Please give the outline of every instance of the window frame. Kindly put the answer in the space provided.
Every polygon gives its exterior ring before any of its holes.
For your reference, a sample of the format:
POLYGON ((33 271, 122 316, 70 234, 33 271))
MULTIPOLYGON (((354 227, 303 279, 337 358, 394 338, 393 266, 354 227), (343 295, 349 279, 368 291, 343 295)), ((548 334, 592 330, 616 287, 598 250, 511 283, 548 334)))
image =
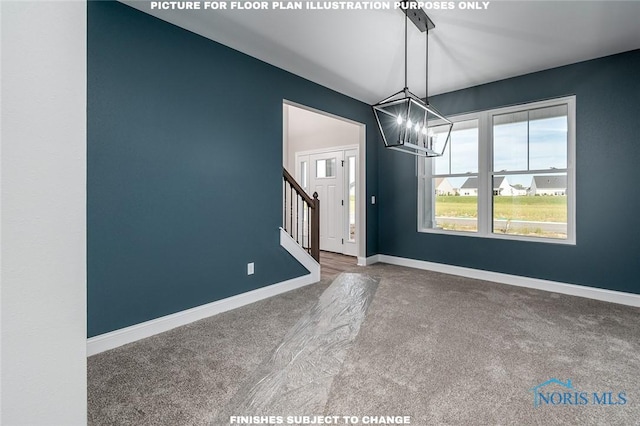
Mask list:
MULTIPOLYGON (((434 178, 433 174, 427 175, 425 171, 425 161, 431 161, 422 156, 416 157, 416 177, 418 181, 417 202, 418 200, 417 225, 418 232, 424 233, 533 242, 572 245, 576 245, 576 172, 575 167, 576 145, 576 95, 525 103, 457 115, 448 117, 454 124, 461 121, 478 120, 478 162, 477 231, 459 231, 425 227, 425 180, 434 178), (567 169, 553 169, 559 173, 567 173, 566 195, 567 199, 567 235, 566 239, 493 233, 493 175, 518 174, 529 174, 534 175, 538 172, 545 172, 550 175, 550 170, 534 170, 501 172, 493 170, 493 116, 567 104, 567 169)), ((435 199, 432 193, 432 211, 435 203, 435 199)))

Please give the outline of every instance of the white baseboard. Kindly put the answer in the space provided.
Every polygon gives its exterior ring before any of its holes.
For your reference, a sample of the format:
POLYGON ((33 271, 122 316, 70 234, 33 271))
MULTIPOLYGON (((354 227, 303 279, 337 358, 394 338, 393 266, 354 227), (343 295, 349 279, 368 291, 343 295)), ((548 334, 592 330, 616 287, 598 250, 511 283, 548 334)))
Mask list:
POLYGON ((189 309, 93 337, 87 340, 87 357, 148 337, 227 311, 241 307, 258 301, 320 281, 320 265, 293 241, 295 248, 291 246, 290 236, 283 231, 286 237, 281 234, 281 245, 306 268, 310 270, 309 274, 265 287, 189 309))
POLYGON ((369 256, 373 263, 378 262, 437 272, 517 286, 581 297, 614 303, 636 307, 640 307, 640 295, 579 285, 565 283, 532 278, 456 266, 385 255, 369 256))
POLYGON ((374 256, 364 257, 357 257, 357 265, 360 266, 365 266, 374 264, 379 262, 378 255, 372 255, 374 256))

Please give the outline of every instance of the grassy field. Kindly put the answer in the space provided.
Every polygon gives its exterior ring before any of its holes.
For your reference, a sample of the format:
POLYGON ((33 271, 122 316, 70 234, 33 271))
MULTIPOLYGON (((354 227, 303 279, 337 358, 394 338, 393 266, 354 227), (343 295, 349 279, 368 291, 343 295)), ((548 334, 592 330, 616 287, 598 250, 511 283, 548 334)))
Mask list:
MULTIPOLYGON (((493 198, 494 219, 501 219, 544 222, 567 222, 567 203, 566 196, 497 196, 493 198)), ((477 218, 477 196, 436 196, 436 217, 477 218)))

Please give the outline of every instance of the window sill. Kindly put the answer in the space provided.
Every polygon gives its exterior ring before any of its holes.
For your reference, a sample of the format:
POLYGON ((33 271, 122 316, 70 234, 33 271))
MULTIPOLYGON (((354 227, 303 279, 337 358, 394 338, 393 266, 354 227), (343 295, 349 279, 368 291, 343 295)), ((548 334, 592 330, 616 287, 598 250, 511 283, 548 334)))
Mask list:
POLYGON ((421 233, 457 236, 502 240, 526 242, 543 243, 551 244, 570 245, 575 246, 576 244, 575 240, 565 239, 558 239, 538 237, 531 237, 516 235, 505 235, 490 233, 492 234, 483 234, 478 232, 460 231, 453 231, 436 228, 421 228, 419 227, 417 231, 421 233))

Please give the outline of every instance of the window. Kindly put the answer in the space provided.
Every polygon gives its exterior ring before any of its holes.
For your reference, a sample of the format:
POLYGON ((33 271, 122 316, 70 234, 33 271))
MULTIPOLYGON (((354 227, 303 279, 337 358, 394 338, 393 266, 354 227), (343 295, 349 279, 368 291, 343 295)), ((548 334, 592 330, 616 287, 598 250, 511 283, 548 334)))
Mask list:
POLYGON ((301 186, 305 191, 309 192, 308 183, 308 178, 307 161, 301 161, 300 164, 300 173, 299 171, 300 181, 301 186))
POLYGON ((335 177, 336 169, 336 161, 335 157, 330 159, 324 159, 316 160, 316 178, 324 178, 335 177))
MULTIPOLYGON (((477 184, 478 178, 478 120, 457 121, 452 131, 450 141, 441 157, 436 157, 431 160, 422 159, 425 172, 422 177, 424 190, 429 192, 425 195, 424 224, 429 227, 446 230, 454 230, 468 232, 477 232, 478 224, 477 184)), ((436 151, 441 151, 449 128, 443 126, 434 128, 433 140, 436 151)))
MULTIPOLYGON (((450 142, 442 157, 430 159, 418 157, 419 201, 419 230, 424 232, 450 233, 485 237, 568 243, 575 243, 575 171, 573 167, 575 154, 575 96, 559 99, 486 111, 455 117, 450 142)), ((436 126, 433 136, 438 143, 442 143, 443 135, 436 126)))
POLYGON ((348 238, 350 242, 355 242, 356 226, 356 156, 354 155, 347 156, 348 180, 348 228, 349 226, 348 238))

